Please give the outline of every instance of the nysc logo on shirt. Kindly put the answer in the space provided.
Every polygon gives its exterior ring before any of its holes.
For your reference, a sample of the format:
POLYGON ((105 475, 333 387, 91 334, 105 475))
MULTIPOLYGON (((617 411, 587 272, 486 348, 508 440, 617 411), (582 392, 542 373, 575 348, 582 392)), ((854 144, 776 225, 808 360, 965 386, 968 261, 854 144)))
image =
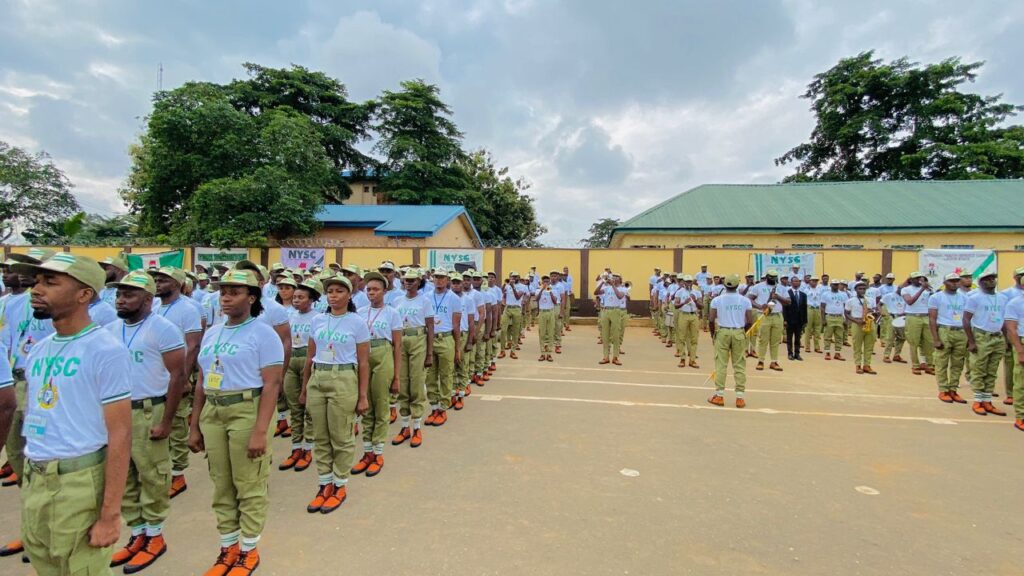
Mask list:
POLYGON ((326 329, 318 331, 316 339, 328 342, 343 343, 347 342, 349 338, 349 334, 340 332, 328 332, 326 329))
POLYGON ((214 355, 217 356, 222 355, 233 356, 238 352, 239 345, 225 342, 219 345, 215 343, 202 348, 200 354, 202 356, 214 355))
POLYGON ((38 358, 33 362, 30 374, 35 377, 43 377, 46 375, 53 377, 57 376, 72 377, 76 375, 81 364, 80 358, 76 357, 65 358, 61 356, 38 358))

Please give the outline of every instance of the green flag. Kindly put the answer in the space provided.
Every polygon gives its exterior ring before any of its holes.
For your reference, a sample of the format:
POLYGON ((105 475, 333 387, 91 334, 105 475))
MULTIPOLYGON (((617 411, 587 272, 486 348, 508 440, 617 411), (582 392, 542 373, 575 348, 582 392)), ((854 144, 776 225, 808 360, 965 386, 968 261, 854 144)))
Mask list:
POLYGON ((147 269, 154 267, 162 267, 167 266, 179 268, 183 268, 184 260, 184 250, 175 250, 171 251, 152 253, 134 253, 126 254, 127 262, 130 270, 147 269))

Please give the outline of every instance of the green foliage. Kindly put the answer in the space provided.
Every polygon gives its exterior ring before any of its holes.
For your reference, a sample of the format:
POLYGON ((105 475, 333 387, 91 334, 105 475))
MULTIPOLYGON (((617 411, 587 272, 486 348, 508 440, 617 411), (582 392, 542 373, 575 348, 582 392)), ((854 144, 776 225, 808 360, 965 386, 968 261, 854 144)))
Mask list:
POLYGON ((956 57, 923 66, 903 58, 886 63, 874 58, 872 51, 842 60, 832 68, 815 76, 803 97, 811 100, 817 123, 808 142, 798 145, 775 160, 777 165, 796 163, 796 172, 784 179, 788 182, 820 180, 829 181, 903 179, 909 180, 934 179, 1017 178, 1024 176, 1024 129, 1020 126, 1002 126, 1003 122, 1023 108, 1001 102, 1001 95, 985 96, 958 91, 961 84, 974 80, 983 62, 963 63, 956 57))
POLYGON ((49 222, 70 218, 80 209, 71 191, 71 184, 60 169, 56 167, 45 153, 31 154, 19 148, 0 141, 0 242, 6 241, 14 234, 16 226, 24 226, 30 229, 43 229, 49 222))
POLYGON ((130 215, 105 216, 80 212, 68 218, 52 220, 39 227, 26 230, 21 235, 33 245, 68 245, 66 244, 93 246, 102 245, 123 245, 136 243, 135 232, 136 227, 134 217, 130 215))
POLYGON ((604 218, 591 225, 587 232, 591 235, 579 241, 584 248, 606 248, 609 246, 612 234, 615 228, 621 224, 619 219, 604 218))
POLYGON ((485 243, 493 245, 535 247, 540 246, 537 238, 548 231, 538 223, 532 198, 525 194, 531 185, 522 178, 514 180, 508 176, 508 167, 496 168, 491 153, 482 149, 472 153, 460 163, 470 180, 472 189, 465 199, 465 204, 473 219, 478 231, 485 243))

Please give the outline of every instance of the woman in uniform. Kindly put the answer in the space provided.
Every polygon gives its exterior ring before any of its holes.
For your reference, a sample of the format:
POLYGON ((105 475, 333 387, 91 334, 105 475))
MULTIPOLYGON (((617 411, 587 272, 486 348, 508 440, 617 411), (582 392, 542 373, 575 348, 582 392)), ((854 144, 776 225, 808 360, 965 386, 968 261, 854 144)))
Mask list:
POLYGON ((383 448, 388 435, 390 394, 398 394, 400 377, 402 320, 396 309, 383 303, 389 281, 379 272, 370 272, 364 276, 366 294, 370 304, 359 309, 358 314, 370 332, 370 343, 368 399, 369 409, 363 419, 363 439, 364 457, 350 470, 354 475, 366 472, 367 478, 377 475, 383 467, 383 448))
MULTIPOLYGON (((285 372, 284 381, 284 394, 291 417, 292 427, 292 454, 279 465, 279 470, 293 469, 298 473, 308 468, 312 461, 313 439, 313 428, 311 418, 304 405, 298 401, 302 390, 303 372, 307 356, 307 347, 313 319, 319 314, 313 308, 314 303, 320 300, 323 287, 320 281, 307 280, 293 288, 291 297, 290 324, 292 339, 292 352, 290 362, 285 372)), ((290 280, 283 279, 278 282, 279 296, 288 292, 290 280)))
POLYGON ((391 301, 402 319, 402 352, 400 364, 400 377, 399 410, 401 417, 402 428, 392 440, 392 445, 399 445, 410 439, 410 447, 419 447, 422 442, 421 424, 427 407, 426 388, 426 369, 433 363, 434 317, 433 307, 427 298, 420 292, 425 284, 418 269, 410 269, 403 278, 406 293, 391 301), (410 431, 410 418, 413 427, 410 431))
POLYGON ((193 414, 200 414, 191 422, 189 444, 193 452, 206 451, 213 488, 213 508, 216 515, 221 542, 221 552, 206 576, 224 576, 230 570, 233 575, 245 576, 252 573, 260 563, 256 547, 264 527, 269 503, 267 482, 271 458, 270 443, 273 431, 270 426, 274 413, 282 374, 284 351, 276 332, 265 323, 255 320, 262 313, 261 292, 256 275, 250 270, 231 270, 224 273, 218 284, 220 307, 226 321, 210 328, 203 338, 198 359, 201 385, 195 391, 193 414))
POLYGON ((278 292, 275 298, 276 301, 290 311, 293 307, 293 296, 298 285, 295 279, 288 273, 284 273, 280 278, 276 284, 278 292))
POLYGON ((350 281, 339 275, 332 275, 322 280, 329 305, 327 313, 316 316, 312 322, 303 377, 304 386, 299 400, 312 416, 319 490, 307 507, 307 512, 327 514, 337 509, 347 498, 346 486, 355 453, 355 428, 368 407, 367 395, 369 372, 369 330, 357 315, 351 299, 352 287, 350 281))

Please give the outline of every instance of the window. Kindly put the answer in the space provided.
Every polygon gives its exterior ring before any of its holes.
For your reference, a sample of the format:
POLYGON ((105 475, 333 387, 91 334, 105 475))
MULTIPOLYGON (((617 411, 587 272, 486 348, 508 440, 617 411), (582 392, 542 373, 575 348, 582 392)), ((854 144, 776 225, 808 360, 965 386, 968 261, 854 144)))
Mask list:
POLYGON ((900 245, 894 245, 890 246, 891 249, 896 250, 911 250, 916 251, 921 250, 925 247, 923 245, 911 244, 902 244, 900 245))
POLYGON ((363 188, 363 193, 366 194, 370 193, 370 186, 366 185, 364 185, 363 188))
POLYGON ((794 249, 818 249, 823 248, 823 244, 795 244, 790 245, 794 249))
POLYGON ((974 245, 943 244, 945 245, 941 245, 941 249, 974 249, 974 245))
POLYGON ((837 249, 852 250, 858 250, 863 249, 863 245, 845 244, 836 244, 831 247, 837 249))
POLYGON ((666 247, 663 245, 632 245, 631 248, 650 249, 663 249, 666 247))
POLYGON ((1024 245, 1016 245, 1014 249, 1017 251, 1024 251, 1024 245))
POLYGON ((377 194, 375 185, 370 188, 370 192, 373 194, 377 194))
POLYGON ((685 245, 684 248, 687 249, 702 249, 717 248, 717 246, 715 245, 685 245))
POLYGON ((750 244, 723 244, 722 248, 741 249, 752 249, 754 245, 750 244))

